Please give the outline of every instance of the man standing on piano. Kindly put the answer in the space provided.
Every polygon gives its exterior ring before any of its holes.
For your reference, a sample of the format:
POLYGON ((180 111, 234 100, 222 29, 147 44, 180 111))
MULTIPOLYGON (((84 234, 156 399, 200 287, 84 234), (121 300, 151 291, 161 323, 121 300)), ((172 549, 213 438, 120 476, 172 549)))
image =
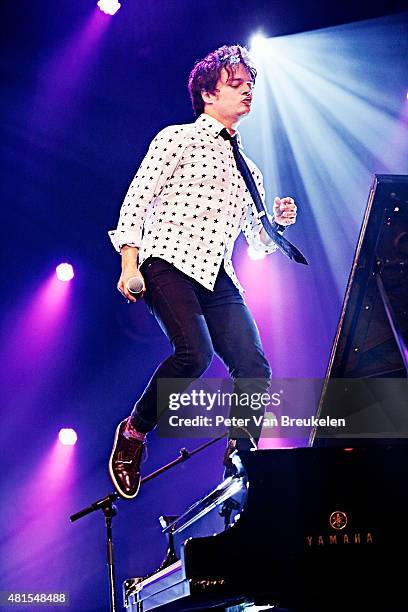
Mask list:
MULTIPOLYGON (((122 206, 117 230, 109 232, 114 247, 121 253, 122 269, 117 288, 130 303, 137 299, 129 290, 128 280, 139 280, 145 289, 144 299, 171 343, 173 353, 159 365, 130 415, 118 425, 109 464, 109 472, 115 487, 122 497, 132 499, 137 495, 140 483, 140 466, 147 433, 155 428, 159 416, 169 405, 158 406, 157 379, 179 379, 198 378, 207 370, 215 353, 221 358, 236 386, 241 379, 240 392, 263 393, 269 388, 271 370, 263 351, 258 329, 243 299, 243 291, 234 272, 231 259, 234 243, 242 230, 250 246, 268 254, 279 248, 263 227, 242 169, 236 165, 240 141, 237 126, 250 112, 256 71, 245 48, 234 45, 220 47, 195 64, 189 78, 189 91, 197 120, 193 123, 166 127, 155 137, 130 186, 122 206)), ((291 197, 275 198, 272 216, 267 215, 276 235, 296 221, 296 205, 291 197)), ((253 447, 255 434, 231 429, 224 462, 227 467, 232 452, 253 447)), ((261 173, 252 161, 245 157, 246 165, 263 201, 264 193, 261 173)))

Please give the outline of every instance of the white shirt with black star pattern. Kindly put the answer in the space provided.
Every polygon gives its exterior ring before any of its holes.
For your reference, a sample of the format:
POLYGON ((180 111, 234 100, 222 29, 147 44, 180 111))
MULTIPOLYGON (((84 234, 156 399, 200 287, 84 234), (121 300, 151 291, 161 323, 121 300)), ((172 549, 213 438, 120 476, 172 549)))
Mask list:
MULTIPOLYGON (((108 233, 117 252, 124 245, 139 247, 139 266, 150 256, 163 258, 208 289, 212 291, 221 263, 238 288, 243 291, 234 271, 231 260, 234 243, 242 230, 248 242, 254 249, 270 254, 278 248, 266 234, 244 181, 236 166, 231 143, 220 136, 223 124, 206 114, 202 114, 194 123, 166 127, 155 137, 130 186, 123 203, 117 229, 108 233)), ((263 200, 265 196, 261 172, 253 162, 245 157, 263 200)))

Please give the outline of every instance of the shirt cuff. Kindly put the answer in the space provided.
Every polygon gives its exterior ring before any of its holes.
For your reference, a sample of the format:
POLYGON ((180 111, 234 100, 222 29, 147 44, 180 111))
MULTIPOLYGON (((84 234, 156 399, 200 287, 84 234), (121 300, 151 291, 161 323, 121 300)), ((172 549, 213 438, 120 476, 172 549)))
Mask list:
POLYGON ((263 226, 259 234, 260 244, 260 246, 261 250, 267 254, 270 254, 274 252, 278 249, 278 247, 274 241, 270 237, 266 232, 263 226))
POLYGON ((140 248, 140 241, 135 241, 135 236, 130 234, 129 232, 114 230, 108 232, 109 237, 116 251, 119 253, 121 248, 126 245, 131 246, 136 248, 140 248))
MULTIPOLYGON (((259 233, 261 243, 264 251, 267 253, 271 253, 277 250, 277 246, 273 240, 266 231, 262 224, 261 228, 260 235, 259 233)), ((273 228, 277 230, 280 234, 283 232, 279 229, 285 227, 280 225, 275 222, 273 216, 267 212, 268 218, 273 228)))

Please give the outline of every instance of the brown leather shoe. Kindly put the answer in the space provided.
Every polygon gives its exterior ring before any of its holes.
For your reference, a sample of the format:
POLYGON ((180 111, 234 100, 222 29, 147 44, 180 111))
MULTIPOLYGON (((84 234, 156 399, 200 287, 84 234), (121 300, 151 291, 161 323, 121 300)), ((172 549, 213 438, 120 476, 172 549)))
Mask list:
POLYGON ((137 495, 140 485, 140 466, 142 459, 146 441, 131 437, 125 436, 125 431, 127 427, 128 419, 124 419, 117 427, 112 451, 109 462, 109 472, 113 483, 120 496, 126 499, 133 499, 137 495))

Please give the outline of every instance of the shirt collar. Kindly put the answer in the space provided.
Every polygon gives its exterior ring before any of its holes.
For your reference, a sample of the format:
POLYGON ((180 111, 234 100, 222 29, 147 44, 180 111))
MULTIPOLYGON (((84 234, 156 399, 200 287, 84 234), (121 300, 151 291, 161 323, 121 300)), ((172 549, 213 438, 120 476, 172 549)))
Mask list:
MULTIPOLYGON (((200 125, 210 133, 213 137, 217 138, 222 130, 226 127, 220 122, 206 113, 202 113, 196 120, 196 124, 200 125)), ((237 130, 235 135, 239 146, 241 146, 241 140, 240 135, 237 130)))

